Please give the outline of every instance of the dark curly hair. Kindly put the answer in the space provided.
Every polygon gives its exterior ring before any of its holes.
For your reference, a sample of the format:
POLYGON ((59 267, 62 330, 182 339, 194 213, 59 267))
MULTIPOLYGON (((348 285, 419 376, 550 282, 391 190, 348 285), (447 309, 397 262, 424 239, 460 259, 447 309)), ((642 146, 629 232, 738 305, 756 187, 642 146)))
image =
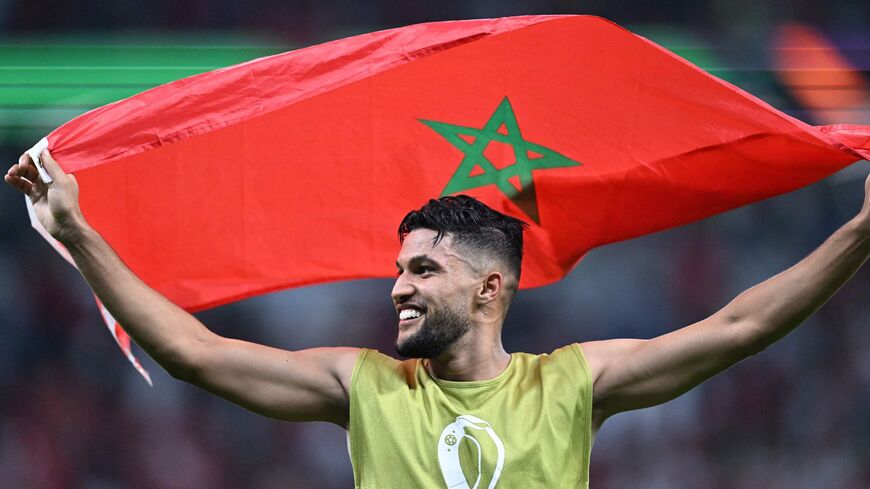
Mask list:
POLYGON ((523 250, 523 230, 528 227, 527 223, 494 210, 472 197, 465 195, 455 195, 431 200, 418 210, 411 211, 404 218, 398 228, 399 241, 402 242, 409 233, 417 229, 428 229, 436 231, 433 246, 438 244, 445 235, 451 236, 458 247, 492 256, 502 261, 515 276, 517 284, 519 282, 523 250))

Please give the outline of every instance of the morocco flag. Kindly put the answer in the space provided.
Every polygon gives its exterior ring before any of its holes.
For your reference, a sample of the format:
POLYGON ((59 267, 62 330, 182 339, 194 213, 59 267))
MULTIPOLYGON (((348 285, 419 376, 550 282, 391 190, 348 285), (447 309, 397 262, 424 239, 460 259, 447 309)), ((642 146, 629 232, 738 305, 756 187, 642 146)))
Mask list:
MULTIPOLYGON (((44 141, 62 167, 78 177, 83 213, 138 276, 189 312, 284 288, 322 282, 392 275, 398 247, 396 228, 404 214, 433 198, 458 192, 475 196, 495 209, 530 222, 521 286, 541 286, 560 279, 591 248, 682 224, 812 183, 870 154, 870 126, 813 127, 779 112, 755 97, 708 74, 670 52, 603 19, 585 16, 527 16, 523 17, 424 24, 367 34, 256 60, 173 82, 84 114, 53 131, 44 141)), ((106 322, 129 354, 128 339, 105 310, 106 322)))

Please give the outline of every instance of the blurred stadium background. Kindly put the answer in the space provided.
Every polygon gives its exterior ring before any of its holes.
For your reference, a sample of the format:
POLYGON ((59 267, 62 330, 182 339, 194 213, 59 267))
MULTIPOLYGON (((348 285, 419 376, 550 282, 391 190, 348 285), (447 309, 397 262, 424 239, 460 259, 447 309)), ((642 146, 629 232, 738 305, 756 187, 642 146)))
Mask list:
MULTIPOLYGON (((792 115, 817 125, 838 122, 869 123, 870 3, 863 0, 785 1, 736 0, 649 2, 612 1, 510 1, 412 2, 392 0, 253 1, 85 0, 0 0, 0 160, 12 165, 19 154, 58 125, 90 109, 171 80, 254 58, 363 32, 426 21, 541 13, 588 13, 607 17, 657 42, 792 115)), ((156 381, 152 389, 132 370, 106 333, 85 283, 29 226, 23 200, 9 187, 0 191, 0 488, 345 488, 353 485, 344 432, 330 425, 281 423, 261 418, 171 378, 139 352, 156 381)), ((604 424, 593 452, 591 485, 596 489, 762 488, 857 489, 870 487, 870 271, 866 268, 809 322, 780 343, 678 399, 660 407, 618 415, 604 424)), ((707 316, 744 289, 798 261, 859 209, 865 172, 863 163, 806 189, 684 227, 593 251, 568 278, 553 286, 520 293, 505 328, 506 347, 512 351, 546 352, 568 342, 624 336, 650 338, 707 316)), ((299 289, 273 294, 198 315, 219 333, 292 349, 323 345, 371 346, 393 354, 394 315, 389 298, 390 281, 365 281, 299 289)))

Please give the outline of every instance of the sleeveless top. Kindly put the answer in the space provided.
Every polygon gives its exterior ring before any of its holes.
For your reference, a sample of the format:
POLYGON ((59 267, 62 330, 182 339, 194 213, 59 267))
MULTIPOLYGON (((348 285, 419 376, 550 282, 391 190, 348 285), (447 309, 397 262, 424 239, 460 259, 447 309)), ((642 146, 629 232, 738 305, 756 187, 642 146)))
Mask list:
POLYGON ((399 361, 374 350, 363 350, 357 360, 352 377, 350 396, 349 447, 356 487, 360 489, 405 488, 495 489, 518 488, 587 488, 591 443, 592 379, 579 345, 572 344, 546 354, 513 353, 506 369, 494 379, 480 381, 448 381, 434 378, 419 359, 399 361))

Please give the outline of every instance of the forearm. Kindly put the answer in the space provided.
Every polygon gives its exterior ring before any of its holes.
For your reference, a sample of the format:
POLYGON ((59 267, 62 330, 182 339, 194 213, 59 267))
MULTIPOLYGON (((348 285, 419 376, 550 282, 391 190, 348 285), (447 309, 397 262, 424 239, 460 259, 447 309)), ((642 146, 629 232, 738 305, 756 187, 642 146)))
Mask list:
POLYGON ((76 231, 62 240, 84 278, 102 303, 127 332, 145 351, 174 376, 184 375, 184 370, 190 367, 189 353, 196 344, 207 340, 213 336, 197 319, 174 304, 140 280, 124 263, 100 235, 87 224, 76 226, 76 231))
POLYGON ((870 239, 860 220, 856 219, 847 223, 833 234, 816 250, 794 266, 739 295, 720 312, 726 320, 745 327, 745 339, 752 349, 760 350, 782 337, 809 317, 831 297, 862 265, 870 255, 870 239))

